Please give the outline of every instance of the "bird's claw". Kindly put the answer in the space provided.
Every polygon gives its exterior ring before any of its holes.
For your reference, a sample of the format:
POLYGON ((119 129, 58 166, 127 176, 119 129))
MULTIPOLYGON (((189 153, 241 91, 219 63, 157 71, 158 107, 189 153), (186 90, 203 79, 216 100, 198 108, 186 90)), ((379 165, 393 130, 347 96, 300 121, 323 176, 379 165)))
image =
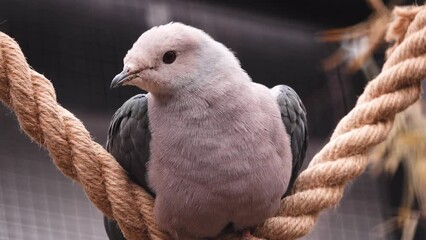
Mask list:
POLYGON ((258 238, 252 235, 251 230, 249 229, 245 229, 247 230, 243 230, 242 235, 242 240, 260 240, 260 238, 258 238))

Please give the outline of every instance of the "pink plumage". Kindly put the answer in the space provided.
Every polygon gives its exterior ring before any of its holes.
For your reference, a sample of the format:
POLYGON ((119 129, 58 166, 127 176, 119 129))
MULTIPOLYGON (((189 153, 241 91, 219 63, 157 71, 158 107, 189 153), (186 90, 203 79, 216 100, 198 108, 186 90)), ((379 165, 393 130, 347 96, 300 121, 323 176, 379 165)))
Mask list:
MULTIPOLYGON (((133 85, 150 92, 144 97, 147 108, 144 113, 149 119, 149 161, 147 161, 147 172, 148 188, 155 193, 155 217, 160 228, 168 232, 176 239, 189 239, 203 237, 215 237, 231 222, 237 231, 253 227, 275 214, 278 209, 280 201, 288 186, 294 169, 293 143, 296 139, 303 150, 296 153, 303 156, 306 149, 306 119, 303 105, 297 97, 292 109, 287 108, 290 101, 278 99, 288 93, 282 88, 269 89, 262 85, 253 82, 232 53, 226 47, 198 29, 178 23, 173 23, 154 28, 142 34, 124 59, 124 71, 113 80, 112 86, 123 85, 133 85), (301 123, 294 123, 298 128, 303 127, 303 135, 293 139, 292 134, 283 123, 283 108, 298 117, 303 116, 301 123)), ((115 136, 113 128, 109 137, 111 143, 115 136)), ((120 124, 121 128, 115 131, 122 131, 127 126, 120 124)))

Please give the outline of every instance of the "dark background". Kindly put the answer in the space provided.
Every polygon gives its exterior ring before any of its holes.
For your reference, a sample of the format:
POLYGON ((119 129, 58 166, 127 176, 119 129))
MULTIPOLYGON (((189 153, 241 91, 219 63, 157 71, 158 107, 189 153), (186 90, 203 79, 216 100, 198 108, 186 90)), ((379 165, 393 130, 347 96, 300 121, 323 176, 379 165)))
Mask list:
MULTIPOLYGON (((198 1, 134 0, 0 0, 0 29, 17 40, 31 66, 51 80, 56 89, 59 102, 78 116, 99 143, 104 143, 110 118, 115 110, 126 100, 141 91, 131 87, 126 87, 110 90, 109 86, 113 77, 122 70, 122 60, 127 51, 142 33, 153 26, 174 21, 182 22, 202 29, 234 51, 253 80, 271 87, 278 84, 287 84, 297 91, 307 107, 310 133, 310 146, 306 163, 320 149, 339 119, 354 105, 357 96, 361 94, 366 81, 361 73, 348 74, 340 67, 327 72, 323 70, 322 61, 340 45, 320 42, 317 35, 323 30, 351 25, 364 20, 372 13, 369 7, 363 0, 293 1, 230 0, 226 1, 202 0, 198 1)), ((50 161, 46 152, 40 149, 19 133, 14 114, 0 105, 0 240, 7 239, 105 239, 101 215, 88 201, 79 187, 60 174, 50 161)), ((393 235, 387 234, 381 224, 398 210, 390 202, 388 188, 396 188, 397 184, 391 186, 365 173, 348 187, 345 195, 338 208, 329 210, 322 214, 316 228, 306 239, 394 239, 393 235)))
POLYGON ((122 68, 122 59, 135 40, 145 31, 155 25, 167 23, 171 21, 179 21, 202 29, 234 51, 253 80, 271 87, 278 84, 287 84, 299 93, 308 110, 312 136, 325 137, 344 113, 353 103, 356 95, 361 93, 364 83, 362 79, 350 79, 344 83, 346 91, 342 91, 342 86, 328 82, 327 76, 321 65, 321 61, 330 54, 335 46, 318 41, 318 32, 324 29, 346 26, 364 20, 370 13, 370 9, 364 1, 223 1, 141 1, 91 0, 87 1, 55 0, 2 0, 3 4, 0 10, 0 27, 19 42, 31 66, 51 80, 56 88, 59 102, 67 106, 75 106, 86 109, 104 111, 118 108, 125 100, 139 91, 133 88, 109 90, 110 81, 122 68))

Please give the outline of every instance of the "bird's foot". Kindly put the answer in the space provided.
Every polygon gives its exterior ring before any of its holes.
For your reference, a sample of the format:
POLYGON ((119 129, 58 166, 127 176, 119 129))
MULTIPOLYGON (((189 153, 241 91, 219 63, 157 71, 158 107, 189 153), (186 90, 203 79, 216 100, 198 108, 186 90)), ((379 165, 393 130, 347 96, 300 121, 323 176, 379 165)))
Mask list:
POLYGON ((244 231, 243 229, 242 236, 242 240, 253 240, 260 239, 252 235, 251 230, 252 229, 245 229, 244 231))

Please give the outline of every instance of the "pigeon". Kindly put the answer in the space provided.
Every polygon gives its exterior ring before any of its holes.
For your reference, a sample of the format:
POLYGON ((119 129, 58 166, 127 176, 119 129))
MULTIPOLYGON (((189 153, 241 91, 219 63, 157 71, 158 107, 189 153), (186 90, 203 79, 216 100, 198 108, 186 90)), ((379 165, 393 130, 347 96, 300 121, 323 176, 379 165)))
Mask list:
MULTIPOLYGON (((159 228, 175 239, 196 239, 217 237, 225 228, 240 231, 245 235, 250 235, 252 229, 277 213, 282 197, 289 193, 304 160, 308 141, 306 110, 297 93, 289 86, 279 85, 270 89, 263 85, 253 82, 232 51, 200 29, 180 23, 174 22, 152 28, 142 34, 125 56, 123 71, 113 78, 111 88, 127 85, 135 86, 147 92, 130 98, 115 112, 110 125, 107 141, 107 149, 127 172, 130 179, 142 187, 155 198, 154 216, 159 228)), ((115 221, 104 217, 105 228, 110 239, 125 239, 115 221)))

